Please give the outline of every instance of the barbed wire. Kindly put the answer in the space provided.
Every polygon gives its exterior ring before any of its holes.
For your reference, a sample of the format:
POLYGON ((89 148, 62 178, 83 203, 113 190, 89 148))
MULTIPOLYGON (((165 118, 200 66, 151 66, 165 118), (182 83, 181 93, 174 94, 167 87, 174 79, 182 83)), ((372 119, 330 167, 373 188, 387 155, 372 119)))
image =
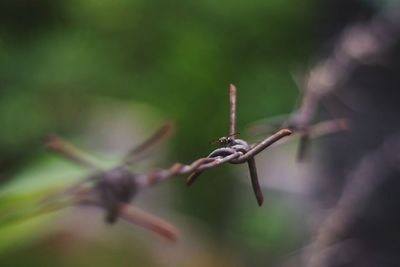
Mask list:
POLYGON ((249 144, 244 140, 235 138, 236 132, 236 105, 237 91, 235 85, 230 85, 230 120, 229 131, 230 135, 219 139, 220 147, 214 150, 206 157, 200 158, 189 164, 176 163, 165 169, 154 170, 142 173, 135 173, 130 170, 130 166, 147 157, 164 141, 172 134, 174 127, 172 123, 166 123, 157 132, 136 148, 131 150, 123 159, 120 165, 110 169, 104 169, 94 157, 84 152, 57 136, 50 136, 47 144, 48 148, 60 155, 84 167, 95 171, 91 175, 82 181, 45 199, 40 205, 47 209, 51 205, 55 209, 73 205, 93 206, 105 210, 105 221, 109 223, 115 223, 119 217, 157 233, 170 240, 176 240, 179 231, 168 223, 129 204, 139 191, 176 176, 188 175, 186 182, 190 186, 201 173, 209 169, 214 168, 226 163, 237 164, 248 163, 252 186, 259 206, 263 204, 263 195, 259 185, 255 160, 255 156, 276 142, 291 134, 291 130, 283 129, 255 144, 249 144))
POLYGON ((79 205, 94 206, 104 209, 106 213, 105 220, 109 223, 115 223, 120 217, 151 230, 171 240, 175 240, 178 234, 176 228, 166 222, 129 204, 139 191, 176 176, 188 175, 186 181, 187 185, 192 185, 202 172, 226 163, 235 164, 247 163, 249 170, 253 190, 259 205, 263 204, 263 195, 259 185, 255 157, 259 153, 293 132, 300 133, 301 137, 298 154, 302 157, 309 139, 313 136, 334 132, 348 128, 348 121, 342 118, 311 125, 318 105, 324 95, 331 92, 347 79, 349 73, 342 68, 351 70, 356 63, 378 55, 393 44, 393 38, 389 33, 397 33, 396 20, 384 20, 380 17, 364 27, 359 25, 352 28, 345 33, 339 41, 333 56, 321 62, 310 72, 304 83, 304 93, 300 106, 285 125, 288 129, 279 130, 259 143, 251 144, 242 139, 236 139, 236 117, 237 91, 234 85, 230 86, 229 136, 220 138, 220 147, 214 150, 206 157, 200 158, 189 164, 176 163, 165 169, 155 170, 143 173, 135 173, 130 170, 130 166, 147 157, 172 133, 174 128, 171 123, 167 123, 158 131, 142 144, 129 152, 118 166, 110 169, 105 169, 91 156, 64 141, 59 137, 53 136, 49 138, 48 147, 55 152, 78 164, 94 171, 91 176, 61 192, 55 194, 42 202, 40 206, 62 207, 70 205, 79 205), (368 41, 369 46, 364 47, 363 53, 355 53, 354 46, 361 45, 351 40, 363 37, 368 41), (389 32, 383 32, 378 22, 392 25, 389 32), (385 46, 376 41, 381 37, 387 38, 385 46))

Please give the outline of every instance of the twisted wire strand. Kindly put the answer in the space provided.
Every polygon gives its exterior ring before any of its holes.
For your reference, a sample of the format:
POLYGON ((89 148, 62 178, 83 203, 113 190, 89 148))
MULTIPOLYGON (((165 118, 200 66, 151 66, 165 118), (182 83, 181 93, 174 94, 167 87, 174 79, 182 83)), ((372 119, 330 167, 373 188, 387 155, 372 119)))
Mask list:
POLYGON ((95 173, 88 178, 62 191, 47 199, 43 204, 54 204, 67 197, 72 205, 89 205, 101 208, 106 211, 106 221, 113 224, 120 217, 129 217, 130 221, 143 226, 165 236, 174 231, 168 231, 165 223, 160 220, 158 221, 149 215, 133 210, 133 217, 126 214, 128 205, 139 190, 146 188, 175 176, 188 175, 187 185, 192 184, 199 175, 204 171, 226 163, 237 164, 247 163, 250 171, 251 182, 259 205, 263 203, 263 196, 259 185, 254 157, 259 153, 274 143, 291 134, 290 130, 282 129, 259 143, 250 145, 244 140, 235 138, 236 132, 236 86, 230 85, 230 135, 223 138, 225 147, 221 147, 214 150, 206 157, 198 159, 187 165, 180 163, 176 163, 165 169, 154 170, 146 173, 134 173, 129 170, 129 165, 142 159, 148 155, 164 140, 169 136, 174 128, 172 124, 166 124, 141 145, 129 152, 120 165, 110 170, 105 170, 96 166, 84 158, 78 149, 59 138, 53 139, 49 146, 52 150, 85 167, 95 169, 95 173), (87 185, 92 182, 92 186, 87 185))
POLYGON ((143 174, 138 180, 141 180, 141 186, 145 187, 150 186, 174 176, 190 174, 187 180, 188 185, 194 182, 195 176, 204 171, 211 168, 214 168, 220 165, 228 162, 232 164, 241 164, 246 162, 271 145, 276 142, 292 133, 289 129, 282 129, 273 135, 267 138, 258 144, 248 145, 246 141, 239 139, 235 139, 233 146, 218 148, 212 151, 207 157, 196 160, 189 165, 185 165, 180 163, 173 164, 169 169, 154 171, 147 174, 143 174))

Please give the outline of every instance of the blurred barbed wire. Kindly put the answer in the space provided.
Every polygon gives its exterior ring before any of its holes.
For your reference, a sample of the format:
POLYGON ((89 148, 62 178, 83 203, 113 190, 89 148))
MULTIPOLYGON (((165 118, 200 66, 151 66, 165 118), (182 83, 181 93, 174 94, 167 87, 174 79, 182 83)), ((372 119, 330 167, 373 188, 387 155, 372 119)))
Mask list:
POLYGON ((63 207, 72 205, 81 206, 94 206, 106 211, 105 220, 109 223, 114 223, 121 218, 150 230, 170 240, 176 240, 178 236, 178 230, 173 226, 163 220, 145 212, 129 204, 139 191, 176 176, 188 175, 187 184, 191 185, 200 173, 208 169, 217 167, 225 163, 240 164, 247 162, 253 188, 258 204, 262 206, 263 196, 259 185, 255 161, 255 156, 276 142, 291 134, 291 130, 283 129, 257 143, 249 145, 245 140, 235 138, 236 128, 236 86, 230 85, 230 137, 219 138, 222 147, 213 150, 207 157, 197 159, 190 164, 175 163, 171 167, 142 173, 135 173, 129 168, 134 164, 144 159, 152 153, 156 153, 158 146, 172 134, 174 127, 172 123, 167 123, 140 145, 128 152, 119 165, 110 169, 104 169, 96 161, 95 157, 81 150, 57 136, 50 136, 47 143, 47 147, 56 153, 77 164, 93 171, 92 175, 78 183, 47 198, 40 204, 38 213, 45 211, 56 210, 63 207))

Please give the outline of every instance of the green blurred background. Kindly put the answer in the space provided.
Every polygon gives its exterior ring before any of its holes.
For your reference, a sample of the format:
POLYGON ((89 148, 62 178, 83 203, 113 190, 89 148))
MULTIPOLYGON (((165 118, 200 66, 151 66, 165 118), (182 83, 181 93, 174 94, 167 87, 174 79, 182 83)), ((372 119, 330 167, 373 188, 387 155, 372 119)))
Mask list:
MULTIPOLYGON (((208 154, 214 147, 208 142, 228 133, 228 85, 233 82, 238 88, 238 130, 245 139, 245 127, 249 122, 291 112, 296 102, 298 90, 291 76, 291 71, 306 67, 313 44, 312 25, 317 8, 314 1, 299 2, 285 0, 223 1, 66 0, 1 0, 0 5, 0 210, 3 214, 27 209, 47 193, 85 177, 85 171, 52 155, 44 149, 43 140, 48 133, 56 133, 111 162, 131 146, 137 144, 167 120, 176 121, 177 132, 154 158, 141 168, 166 167, 177 161, 186 163, 208 154)), ((0 225, 0 266, 264 266, 282 261, 293 250, 300 247, 304 233, 298 220, 302 215, 294 204, 298 197, 263 188, 266 198, 263 208, 258 208, 247 182, 247 170, 241 166, 224 166, 205 173, 193 188, 187 189, 182 178, 176 178, 139 195, 136 203, 142 208, 168 219, 183 231, 182 241, 173 245, 139 227, 120 223, 110 228, 102 222, 102 214, 98 211, 73 209, 33 219, 0 225)))

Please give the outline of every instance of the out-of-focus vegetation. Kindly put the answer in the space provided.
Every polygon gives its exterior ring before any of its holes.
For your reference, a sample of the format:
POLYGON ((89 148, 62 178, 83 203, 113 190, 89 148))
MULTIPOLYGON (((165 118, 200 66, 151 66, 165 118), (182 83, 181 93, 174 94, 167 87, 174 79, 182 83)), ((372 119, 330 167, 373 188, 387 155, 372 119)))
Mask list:
MULTIPOLYGON (((228 132, 228 84, 235 83, 238 88, 238 131, 245 136, 244 125, 255 120, 292 111, 298 92, 289 71, 306 64, 313 38, 310 31, 314 5, 312 1, 299 3, 287 0, 251 1, 214 1, 72 0, 0 1, 0 180, 0 216, 11 211, 23 213, 48 193, 84 177, 87 172, 54 156, 43 149, 43 138, 50 133, 56 133, 100 155, 108 162, 123 154, 129 146, 140 142, 166 119, 176 120, 177 133, 159 155, 142 169, 167 166, 177 161, 187 163, 211 151, 210 141, 228 132)), ((264 206, 258 209, 249 188, 242 189, 245 177, 240 166, 227 166, 204 174, 194 188, 187 189, 181 179, 171 180, 140 196, 137 202, 169 218, 184 232, 183 241, 172 246, 137 227, 123 224, 110 228, 104 226, 98 213, 93 216, 91 210, 70 210, 29 220, 17 220, 0 226, 0 266, 212 266, 264 266, 280 258, 300 240, 292 198, 284 201, 278 193, 267 192, 264 206)))

